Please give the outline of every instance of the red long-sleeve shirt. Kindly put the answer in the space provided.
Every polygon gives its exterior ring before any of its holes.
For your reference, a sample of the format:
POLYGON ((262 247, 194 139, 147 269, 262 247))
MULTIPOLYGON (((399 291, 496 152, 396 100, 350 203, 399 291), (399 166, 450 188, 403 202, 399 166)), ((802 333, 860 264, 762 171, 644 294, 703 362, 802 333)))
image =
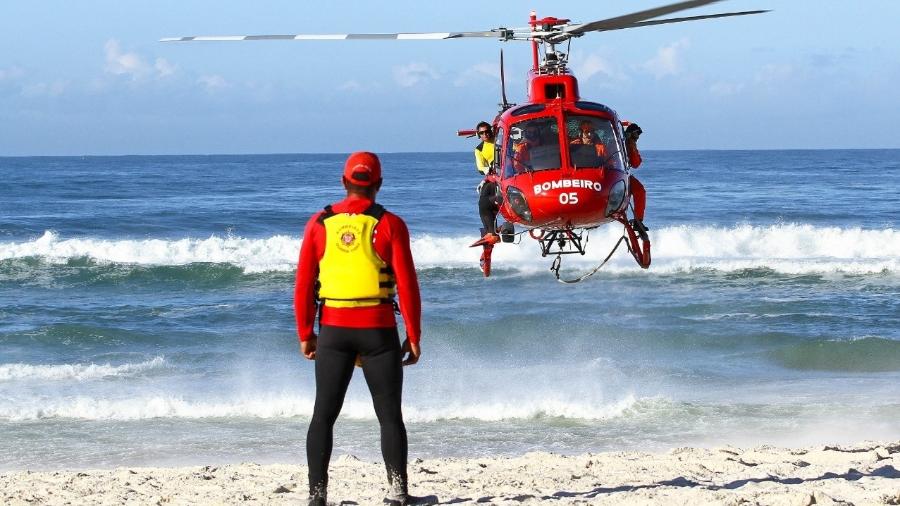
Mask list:
POLYGON ((626 149, 629 159, 629 163, 632 168, 638 168, 642 163, 642 158, 639 151, 635 140, 630 140, 626 142, 626 149))
MULTIPOLYGON (((421 334, 421 302, 417 278, 411 253, 408 228, 402 219, 386 211, 374 229, 373 246, 379 257, 392 267, 395 276, 401 314, 405 323, 407 339, 418 344, 421 334)), ((314 286, 319 274, 319 261, 324 255, 326 234, 324 225, 318 222, 321 212, 313 215, 306 225, 300 252, 295 284, 294 305, 299 341, 305 341, 315 336, 313 328, 316 314, 314 294, 314 286)), ((347 308, 323 307, 321 323, 327 325, 357 328, 380 328, 396 326, 396 321, 391 303, 373 306, 347 308)), ((332 205, 334 213, 362 213, 372 205, 371 200, 355 195, 350 195, 345 199, 332 205)))

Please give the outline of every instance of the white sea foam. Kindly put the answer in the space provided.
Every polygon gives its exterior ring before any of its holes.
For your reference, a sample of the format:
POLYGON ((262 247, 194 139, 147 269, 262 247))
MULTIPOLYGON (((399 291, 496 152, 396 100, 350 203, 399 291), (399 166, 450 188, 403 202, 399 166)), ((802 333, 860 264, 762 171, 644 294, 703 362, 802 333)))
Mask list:
POLYGON ((88 238, 62 239, 53 231, 46 231, 43 236, 33 241, 18 243, 0 243, 0 260, 15 258, 38 257, 53 263, 65 263, 72 258, 89 258, 99 263, 128 264, 151 266, 175 266, 201 262, 230 264, 243 268, 245 272, 289 271, 295 268, 301 239, 288 236, 275 236, 264 239, 252 239, 211 236, 205 239, 194 239, 188 238, 176 240, 147 239, 143 240, 115 240, 88 238))
MULTIPOLYGON (((900 233, 891 228, 875 230, 790 224, 768 226, 739 225, 730 227, 710 227, 690 225, 652 229, 653 261, 649 274, 660 274, 705 269, 726 272, 763 268, 789 274, 840 272, 854 274, 891 273, 900 270, 900 233)), ((98 263, 171 266, 205 262, 235 265, 248 273, 294 270, 301 239, 282 235, 259 239, 212 236, 204 239, 148 240, 64 239, 49 231, 34 241, 0 243, 0 260, 18 258, 37 257, 53 263, 64 263, 73 258, 89 258, 98 263)), ((446 268, 472 268, 476 266, 480 250, 468 247, 476 236, 435 236, 426 234, 412 237, 413 256, 419 269, 446 268)), ((546 270, 550 259, 541 257, 536 243, 523 234, 521 244, 501 244, 494 251, 494 269, 533 272, 546 270)), ((564 268, 584 269, 600 262, 608 253, 622 233, 620 225, 610 225, 594 231, 590 237, 587 256, 569 255, 563 261, 564 268)), ((614 272, 639 272, 623 244, 605 269, 614 272)))
MULTIPOLYGON (((308 418, 312 415, 313 397, 299 395, 257 395, 217 402, 192 400, 179 396, 138 396, 125 399, 111 399, 104 397, 81 396, 69 398, 43 399, 39 402, 19 402, 0 405, 0 419, 14 422, 43 419, 118 420, 122 421, 161 418, 195 419, 214 418, 254 418, 271 419, 301 417, 308 418)), ((593 420, 606 419, 620 416, 638 401, 632 396, 605 405, 586 402, 576 402, 550 398, 542 398, 530 402, 486 404, 476 402, 452 403, 431 407, 404 406, 404 419, 409 422, 429 422, 452 419, 488 421, 527 419, 546 416, 593 420)), ((369 399, 348 399, 343 406, 341 417, 353 420, 371 421, 377 419, 369 399)))
POLYGON ((18 363, 6 364, 0 364, 0 381, 27 380, 33 379, 44 380, 74 380, 79 381, 116 376, 132 376, 153 369, 165 367, 166 363, 163 357, 156 357, 148 361, 137 363, 129 363, 115 366, 108 364, 69 364, 47 365, 35 365, 18 363))
POLYGON ((515 419, 529 419, 539 417, 556 417, 587 420, 599 420, 619 417, 628 409, 635 405, 637 399, 632 395, 628 395, 624 398, 609 404, 601 404, 584 401, 579 402, 542 396, 539 400, 520 402, 512 401, 482 405, 470 402, 450 403, 438 408, 430 408, 404 407, 404 418, 412 422, 425 422, 452 419, 488 421, 495 421, 515 419))

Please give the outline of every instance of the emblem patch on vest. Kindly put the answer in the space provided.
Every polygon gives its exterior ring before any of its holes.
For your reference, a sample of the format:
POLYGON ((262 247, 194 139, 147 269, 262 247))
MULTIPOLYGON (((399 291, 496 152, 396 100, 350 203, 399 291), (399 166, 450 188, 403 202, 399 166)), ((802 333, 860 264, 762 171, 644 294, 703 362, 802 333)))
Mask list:
POLYGON ((350 226, 345 226, 338 232, 339 238, 338 246, 341 251, 346 252, 350 252, 356 250, 360 244, 358 237, 358 230, 350 226))

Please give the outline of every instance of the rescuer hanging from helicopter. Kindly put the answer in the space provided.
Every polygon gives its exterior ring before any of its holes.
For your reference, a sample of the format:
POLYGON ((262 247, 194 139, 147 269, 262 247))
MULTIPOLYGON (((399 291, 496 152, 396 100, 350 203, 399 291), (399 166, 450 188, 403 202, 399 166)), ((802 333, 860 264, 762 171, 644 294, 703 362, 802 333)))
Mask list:
MULTIPOLYGON (((485 179, 478 186, 479 199, 478 207, 484 230, 484 235, 475 245, 492 245, 500 241, 500 237, 496 232, 496 218, 498 211, 498 205, 497 201, 498 189, 496 184, 485 179)), ((476 133, 481 141, 474 149, 476 168, 482 175, 487 176, 491 171, 494 160, 495 152, 493 129, 489 123, 482 121, 476 126, 476 133)))
MULTIPOLYGON (((634 218, 631 223, 635 230, 642 238, 646 238, 648 229, 643 222, 646 205, 646 192, 642 183, 632 174, 629 181, 630 190, 633 198, 634 206, 634 218)), ((629 165, 636 170, 642 164, 642 159, 637 144, 639 138, 642 133, 642 129, 635 123, 631 123, 626 127, 625 134, 625 142, 629 165)))

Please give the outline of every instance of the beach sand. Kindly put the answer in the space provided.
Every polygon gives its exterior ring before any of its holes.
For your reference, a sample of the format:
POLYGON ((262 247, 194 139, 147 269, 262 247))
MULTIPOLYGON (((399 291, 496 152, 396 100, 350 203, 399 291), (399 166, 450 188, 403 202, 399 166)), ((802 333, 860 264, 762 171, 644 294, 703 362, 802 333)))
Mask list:
MULTIPOLYGON (((851 446, 824 446, 790 450, 765 446, 749 449, 726 447, 708 449, 680 448, 663 453, 615 452, 567 456, 545 453, 530 453, 517 457, 417 460, 410 461, 411 494, 430 497, 435 504, 667 504, 779 505, 866 504, 900 504, 900 441, 889 443, 862 443, 851 446)), ((306 504, 306 467, 298 465, 261 465, 246 463, 220 466, 36 472, 22 471, 0 473, 0 503, 9 505, 66 504, 306 504)), ((348 454, 332 459, 329 501, 334 504, 381 504, 384 494, 384 470, 380 463, 362 461, 348 454)))

